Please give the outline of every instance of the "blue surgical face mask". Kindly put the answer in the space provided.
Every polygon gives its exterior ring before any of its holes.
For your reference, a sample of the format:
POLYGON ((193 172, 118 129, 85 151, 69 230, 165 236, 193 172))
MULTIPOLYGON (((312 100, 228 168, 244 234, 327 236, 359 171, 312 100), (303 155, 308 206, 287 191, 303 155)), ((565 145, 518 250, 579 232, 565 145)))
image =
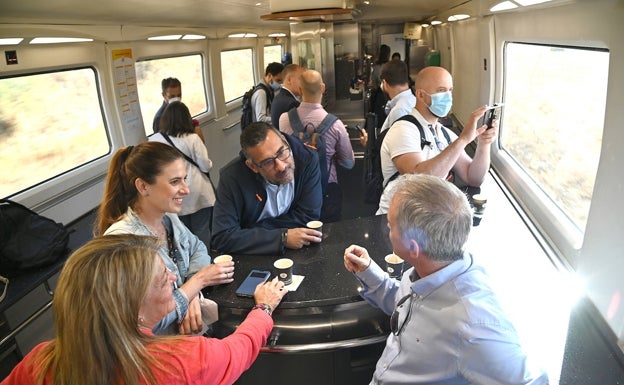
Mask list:
POLYGON ((277 82, 271 82, 270 84, 271 88, 275 91, 279 90, 282 86, 282 84, 277 82))
POLYGON ((447 116, 452 106, 452 91, 445 91, 447 92, 442 92, 430 94, 431 100, 431 105, 428 107, 432 114, 436 115, 438 117, 443 117, 447 116))
POLYGON ((175 102, 179 102, 181 101, 181 97, 173 97, 168 100, 169 105, 170 104, 175 102))

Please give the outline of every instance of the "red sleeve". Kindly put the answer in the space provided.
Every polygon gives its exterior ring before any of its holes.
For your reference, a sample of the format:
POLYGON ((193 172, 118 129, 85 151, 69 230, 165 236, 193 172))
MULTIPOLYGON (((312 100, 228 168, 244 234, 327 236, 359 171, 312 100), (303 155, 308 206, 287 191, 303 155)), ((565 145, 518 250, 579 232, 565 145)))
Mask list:
POLYGON ((40 344, 35 347, 15 366, 11 372, 0 384, 1 385, 11 385, 32 384, 35 382, 36 374, 31 372, 31 368, 29 364, 32 360, 36 353, 42 348, 50 342, 45 342, 40 344))
MULTIPOLYGON (((166 362, 173 366, 173 371, 178 373, 172 379, 170 373, 165 373, 157 369, 155 375, 159 383, 172 383, 170 381, 177 383, 200 383, 204 385, 215 385, 232 384, 250 367, 257 357, 261 347, 265 345, 273 326, 273 319, 263 311, 255 310, 250 313, 233 334, 223 339, 199 337, 192 337, 187 339, 174 348, 175 352, 159 350, 155 354, 160 362, 166 362)), ((158 344, 161 349, 165 346, 158 344)))

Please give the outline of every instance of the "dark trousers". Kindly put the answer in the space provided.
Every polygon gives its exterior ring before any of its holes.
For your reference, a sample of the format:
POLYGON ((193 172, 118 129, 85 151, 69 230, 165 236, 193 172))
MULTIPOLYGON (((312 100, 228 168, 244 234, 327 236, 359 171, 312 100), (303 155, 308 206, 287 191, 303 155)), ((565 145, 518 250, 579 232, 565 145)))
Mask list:
POLYGON ((201 209, 194 213, 186 215, 179 216, 180 221, 194 234, 205 244, 208 251, 210 252, 210 246, 211 230, 213 211, 213 207, 207 207, 201 209))
POLYGON ((323 197, 323 203, 321 211, 321 220, 325 223, 335 222, 341 220, 342 202, 342 192, 340 186, 336 183, 328 183, 326 191, 323 197))

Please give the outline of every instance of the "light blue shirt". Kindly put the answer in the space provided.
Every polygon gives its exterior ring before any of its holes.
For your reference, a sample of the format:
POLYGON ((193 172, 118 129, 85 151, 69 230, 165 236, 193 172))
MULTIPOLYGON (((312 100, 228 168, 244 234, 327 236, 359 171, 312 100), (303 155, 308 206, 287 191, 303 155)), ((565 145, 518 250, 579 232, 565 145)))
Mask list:
MULTIPOLYGON (((158 251, 167 268, 176 274, 178 287, 182 286, 182 284, 203 267, 211 263, 211 258, 204 243, 183 224, 175 214, 167 213, 163 219, 171 223, 173 231, 173 241, 178 252, 176 264, 169 256, 169 251, 167 245, 162 245, 158 251)), ((173 322, 181 323, 188 309, 189 300, 183 291, 176 288, 173 293, 176 308, 168 314, 154 327, 153 332, 157 334, 177 334, 177 325, 173 322)), ((119 221, 114 223, 105 231, 104 235, 115 234, 130 234, 156 236, 140 219, 130 207, 119 221)), ((167 228, 168 224, 164 222, 167 228)))
POLYGON ((410 89, 407 89, 397 95, 387 103, 386 107, 389 107, 390 109, 384 122, 379 132, 381 132, 389 128, 394 122, 400 118, 405 115, 410 114, 415 107, 416 103, 416 97, 412 93, 410 89))
POLYGON ((265 180, 265 186, 267 194, 266 203, 258 219, 259 222, 266 218, 276 218, 288 211, 294 198, 294 177, 290 183, 281 185, 274 185, 265 180))
POLYGON ((373 261, 367 270, 356 274, 363 287, 360 295, 374 306, 391 315, 401 298, 408 296, 398 310, 398 325, 401 330, 398 336, 390 333, 384 350, 377 364, 371 384, 445 384, 481 384, 485 385, 508 384, 548 384, 548 379, 544 371, 530 368, 526 354, 521 349, 516 331, 502 309, 496 296, 489 285, 487 276, 482 268, 473 264, 473 257, 466 252, 463 258, 430 275, 412 282, 410 278, 414 271, 413 267, 407 270, 400 281, 392 279, 373 261))

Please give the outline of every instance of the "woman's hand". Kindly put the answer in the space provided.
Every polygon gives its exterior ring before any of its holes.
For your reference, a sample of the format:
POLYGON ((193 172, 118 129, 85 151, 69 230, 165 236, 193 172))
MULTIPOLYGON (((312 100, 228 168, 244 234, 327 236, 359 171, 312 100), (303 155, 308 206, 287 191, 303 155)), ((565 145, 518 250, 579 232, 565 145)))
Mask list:
POLYGON ((272 280, 258 285, 255 290, 254 295, 255 300, 256 304, 264 303, 270 305, 274 309, 278 306, 283 296, 289 291, 283 290, 284 284, 281 280, 280 282, 277 277, 272 280))
POLYGON ((212 286, 229 283, 233 282, 233 277, 235 266, 234 261, 220 263, 207 265, 198 271, 194 276, 194 277, 199 275, 201 277, 204 284, 203 287, 208 286, 212 286))
POLYGON ((194 296, 192 300, 189 303, 188 309, 183 320, 179 326, 179 334, 189 334, 198 333, 202 331, 203 325, 199 296, 194 296))

